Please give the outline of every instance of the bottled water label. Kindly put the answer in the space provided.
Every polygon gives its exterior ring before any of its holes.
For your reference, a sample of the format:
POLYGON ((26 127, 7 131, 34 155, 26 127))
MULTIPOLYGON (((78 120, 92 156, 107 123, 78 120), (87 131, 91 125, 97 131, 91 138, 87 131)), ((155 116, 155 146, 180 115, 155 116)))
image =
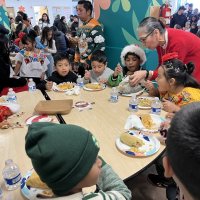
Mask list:
POLYGON ((118 100, 118 95, 111 95, 110 99, 112 103, 113 102, 117 102, 118 100))
POLYGON ((152 112, 152 113, 157 114, 159 114, 161 112, 161 108, 151 108, 152 112))
POLYGON ((83 82, 80 82, 76 84, 78 85, 78 86, 82 88, 84 86, 83 82))
POLYGON ((7 101, 10 102, 17 102, 17 98, 14 94, 13 96, 8 96, 8 97, 7 101))
POLYGON ((137 111, 138 109, 138 105, 136 104, 129 104, 129 107, 130 111, 137 111))
POLYGON ((17 176, 11 179, 9 179, 5 178, 5 180, 6 184, 11 186, 16 184, 17 183, 21 180, 21 176, 20 172, 17 176))
POLYGON ((36 90, 36 86, 34 84, 33 86, 29 86, 29 91, 32 92, 36 90))

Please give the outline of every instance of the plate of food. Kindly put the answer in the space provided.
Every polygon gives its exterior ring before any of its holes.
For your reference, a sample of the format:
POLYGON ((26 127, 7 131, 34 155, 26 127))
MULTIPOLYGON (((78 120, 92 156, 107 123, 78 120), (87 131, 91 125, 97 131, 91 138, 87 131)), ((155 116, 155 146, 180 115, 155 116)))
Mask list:
POLYGON ((154 98, 152 97, 138 97, 138 108, 141 109, 151 109, 151 105, 154 100, 154 98))
POLYGON ((138 115, 132 114, 134 115, 130 115, 127 120, 124 128, 127 130, 139 130, 143 132, 148 132, 152 133, 157 132, 159 131, 160 125, 164 120, 160 115, 152 114, 142 114, 138 115))
POLYGON ((33 123, 34 122, 52 122, 53 120, 53 118, 52 118, 47 115, 35 115, 33 116, 32 116, 27 119, 26 120, 26 124, 29 125, 33 123))
POLYGON ((123 153, 129 156, 136 157, 144 157, 152 155, 156 153, 160 148, 160 143, 158 139, 156 137, 143 134, 144 133, 140 133, 140 134, 134 131, 128 131, 130 132, 122 133, 119 138, 116 139, 116 145, 119 150, 123 153))
POLYGON ((98 91, 103 90, 107 87, 106 86, 105 84, 95 83, 87 83, 89 84, 85 84, 83 87, 84 90, 89 91, 98 91))
POLYGON ((74 88, 74 83, 68 82, 63 82, 65 83, 61 83, 59 84, 53 83, 53 88, 52 86, 53 91, 64 92, 71 90, 74 88))
POLYGON ((45 198, 50 198, 54 195, 53 194, 52 190, 48 188, 48 186, 44 183, 42 182, 37 174, 34 170, 31 170, 26 173, 26 175, 22 178, 21 183, 21 191, 24 196, 28 199, 45 198))
POLYGON ((118 92, 123 96, 128 97, 132 97, 134 95, 138 96, 142 94, 143 93, 145 89, 144 88, 139 91, 134 93, 124 93, 118 92))

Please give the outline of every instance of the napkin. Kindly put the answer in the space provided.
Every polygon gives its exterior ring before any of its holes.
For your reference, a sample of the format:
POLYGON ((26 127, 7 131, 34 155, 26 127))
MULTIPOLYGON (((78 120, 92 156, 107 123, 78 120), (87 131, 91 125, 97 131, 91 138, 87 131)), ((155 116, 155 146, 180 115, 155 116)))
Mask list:
POLYGON ((139 117, 138 116, 133 114, 134 115, 130 115, 127 120, 124 127, 127 131, 128 130, 132 128, 136 128, 136 129, 140 130, 144 129, 144 127, 139 117))

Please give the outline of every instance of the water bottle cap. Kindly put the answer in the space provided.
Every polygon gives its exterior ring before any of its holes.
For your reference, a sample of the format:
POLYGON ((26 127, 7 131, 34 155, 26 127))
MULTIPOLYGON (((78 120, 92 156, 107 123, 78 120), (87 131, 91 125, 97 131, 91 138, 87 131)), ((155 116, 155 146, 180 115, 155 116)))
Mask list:
POLYGON ((153 98, 156 100, 159 100, 159 98, 157 97, 153 98))
POLYGON ((78 75, 78 78, 81 78, 81 75, 78 75))
POLYGON ((32 77, 31 79, 30 77, 29 82, 33 81, 32 77))
POLYGON ((136 99, 134 98, 136 98, 136 94, 132 94, 132 98, 136 99))
POLYGON ((13 163, 13 160, 11 159, 9 159, 5 161, 5 165, 9 165, 9 164, 13 163))
POLYGON ((14 88, 9 88, 8 92, 9 90, 9 92, 14 90, 12 89, 14 88))

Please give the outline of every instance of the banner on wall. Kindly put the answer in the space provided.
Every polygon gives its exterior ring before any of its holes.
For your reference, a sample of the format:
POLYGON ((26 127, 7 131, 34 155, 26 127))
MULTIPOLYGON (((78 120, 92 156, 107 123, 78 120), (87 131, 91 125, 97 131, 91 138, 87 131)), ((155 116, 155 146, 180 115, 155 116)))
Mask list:
POLYGON ((10 31, 10 24, 7 11, 5 7, 4 6, 0 6, 0 24, 4 25, 6 29, 9 29, 10 31))

